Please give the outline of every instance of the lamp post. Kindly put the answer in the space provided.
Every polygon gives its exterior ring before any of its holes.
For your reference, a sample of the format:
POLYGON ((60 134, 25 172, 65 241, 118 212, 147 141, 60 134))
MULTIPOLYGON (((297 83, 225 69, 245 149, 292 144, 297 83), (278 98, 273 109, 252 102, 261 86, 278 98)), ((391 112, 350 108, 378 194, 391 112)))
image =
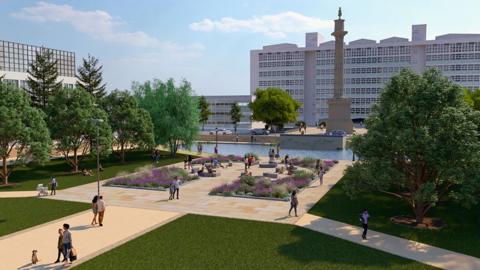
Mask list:
POLYGON ((97 165, 97 196, 100 196, 100 168, 99 149, 99 124, 102 123, 103 123, 103 119, 92 119, 92 120, 96 125, 96 147, 97 165))
POLYGON ((215 154, 218 154, 218 127, 216 127, 215 130, 215 143, 216 141, 215 146, 215 154))

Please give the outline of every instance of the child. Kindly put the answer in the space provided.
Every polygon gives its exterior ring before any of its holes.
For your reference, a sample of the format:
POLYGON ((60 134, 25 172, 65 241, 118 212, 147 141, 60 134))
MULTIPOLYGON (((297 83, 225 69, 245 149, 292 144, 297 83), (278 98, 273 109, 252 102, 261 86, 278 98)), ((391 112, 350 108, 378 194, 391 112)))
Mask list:
POLYGON ((173 200, 174 199, 175 191, 175 181, 171 181, 173 182, 171 183, 169 189, 170 195, 169 200, 173 200))

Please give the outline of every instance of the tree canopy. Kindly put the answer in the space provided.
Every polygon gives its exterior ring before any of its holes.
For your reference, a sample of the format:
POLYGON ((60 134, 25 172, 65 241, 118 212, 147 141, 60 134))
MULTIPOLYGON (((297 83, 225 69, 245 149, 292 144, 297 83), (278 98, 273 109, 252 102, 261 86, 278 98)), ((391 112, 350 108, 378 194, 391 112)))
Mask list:
POLYGON ((427 212, 438 203, 450 199, 454 199, 467 205, 477 203, 479 197, 480 157, 479 131, 480 127, 480 113, 469 109, 463 99, 462 88, 441 75, 439 71, 432 69, 418 75, 409 70, 403 70, 400 74, 393 77, 386 85, 379 102, 366 122, 368 133, 354 136, 350 142, 353 152, 360 157, 360 161, 347 169, 344 179, 344 189, 352 196, 362 191, 379 191, 396 197, 407 203, 412 210, 418 223, 422 223, 427 212))
POLYGON ((234 125, 234 131, 236 134, 237 130, 237 126, 243 116, 241 112, 241 109, 238 103, 233 103, 235 104, 232 104, 230 112, 232 122, 234 125))
POLYGON ((151 115, 154 128, 156 144, 168 145, 171 155, 175 156, 179 146, 182 144, 189 147, 196 138, 198 134, 199 112, 198 99, 193 96, 193 91, 191 85, 188 81, 184 80, 176 87, 173 79, 169 79, 166 83, 156 79, 153 83, 149 81, 142 84, 138 83, 134 83, 132 87, 141 108, 146 109, 151 115))
POLYGON ((32 101, 32 105, 33 105, 45 111, 47 107, 49 99, 56 91, 60 89, 62 85, 62 81, 57 81, 58 78, 57 61, 52 59, 52 52, 45 48, 43 48, 38 52, 36 52, 35 60, 29 65, 27 83, 27 87, 26 91, 30 94, 32 101))
POLYGON ((22 90, 11 84, 0 82, 0 156, 2 160, 2 169, 0 172, 0 176, 4 184, 8 184, 8 178, 17 164, 26 161, 34 161, 40 163, 46 162, 49 158, 51 143, 49 131, 44 120, 45 114, 38 109, 31 106, 29 96, 22 90), (16 156, 14 161, 10 163, 9 158, 16 156))
POLYGON ((199 104, 199 112, 200 110, 199 116, 199 120, 201 124, 202 122, 202 130, 204 130, 204 126, 207 121, 208 121, 209 117, 211 114, 211 112, 209 108, 209 105, 205 97, 206 96, 200 96, 198 104, 199 104))
POLYGON ((62 153, 67 162, 72 168, 74 172, 78 171, 81 160, 85 157, 87 153, 96 151, 95 147, 90 150, 90 142, 96 140, 97 126, 99 131, 99 136, 100 154, 108 154, 110 151, 112 134, 105 111, 94 102, 94 98, 87 92, 78 88, 74 89, 65 88, 60 90, 54 95, 48 108, 49 123, 49 127, 52 134, 52 139, 56 141, 56 149, 62 153), (95 121, 95 119, 101 119, 101 121, 95 121))
POLYGON ((471 91, 468 89, 464 89, 464 98, 467 104, 474 109, 478 111, 479 109, 480 111, 480 89, 474 90, 476 91, 471 91))
POLYGON ((82 89, 86 91, 98 99, 104 97, 106 93, 105 89, 107 85, 103 81, 102 74, 103 76, 102 70, 103 66, 99 64, 99 60, 91 55, 88 55, 88 58, 82 60, 82 65, 78 67, 77 82, 77 86, 82 89))
POLYGON ((296 121, 298 114, 297 110, 300 108, 301 104, 295 100, 287 93, 283 90, 279 88, 272 88, 270 87, 266 89, 257 89, 255 93, 256 98, 250 105, 253 114, 252 116, 253 120, 265 122, 268 126, 274 125, 278 127, 282 127, 284 123, 292 122, 296 121))
POLYGON ((119 155, 122 162, 125 162, 125 152, 128 147, 134 147, 144 149, 150 149, 155 147, 152 121, 149 112, 139 107, 136 99, 127 91, 121 91, 115 90, 103 99, 102 104, 109 118, 110 125, 113 132, 113 146, 118 148, 119 155))

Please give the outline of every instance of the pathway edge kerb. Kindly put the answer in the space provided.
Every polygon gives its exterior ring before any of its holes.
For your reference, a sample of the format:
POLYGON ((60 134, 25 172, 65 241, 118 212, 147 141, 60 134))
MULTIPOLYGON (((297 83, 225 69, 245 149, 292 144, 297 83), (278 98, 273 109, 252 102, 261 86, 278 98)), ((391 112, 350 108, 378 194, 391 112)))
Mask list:
POLYGON ((188 214, 186 213, 176 213, 178 214, 174 216, 160 222, 139 232, 129 236, 124 239, 121 240, 114 243, 86 256, 81 258, 74 262, 72 266, 75 267, 92 259, 100 255, 120 246, 134 239, 139 237, 160 227, 175 220, 184 216, 188 214))
POLYGON ((62 217, 43 223, 15 232, 5 235, 0 237, 0 241, 5 239, 11 237, 37 229, 41 227, 55 223, 65 219, 71 218, 92 211, 91 209, 87 209, 67 216, 62 217))

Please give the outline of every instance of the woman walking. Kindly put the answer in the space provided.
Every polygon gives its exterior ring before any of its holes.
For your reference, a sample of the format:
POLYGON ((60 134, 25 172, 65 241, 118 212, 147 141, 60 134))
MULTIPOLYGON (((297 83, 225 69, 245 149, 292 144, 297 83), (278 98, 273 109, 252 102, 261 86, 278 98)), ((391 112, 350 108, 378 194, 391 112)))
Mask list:
POLYGON ((290 200, 291 206, 289 212, 289 216, 291 216, 291 213, 292 209, 293 209, 295 213, 295 217, 298 217, 297 212, 298 201, 297 197, 297 193, 294 189, 294 191, 292 191, 290 200))
POLYGON ((98 201, 98 197, 96 194, 92 200, 92 213, 93 211, 94 216, 92 220, 91 225, 93 226, 97 224, 98 205, 97 203, 98 201))
POLYGON ((65 262, 66 260, 65 254, 63 252, 63 229, 60 228, 58 231, 59 235, 58 239, 57 248, 58 252, 57 259, 54 263, 58 263, 60 262, 60 258, 63 253, 63 261, 61 262, 65 262))

